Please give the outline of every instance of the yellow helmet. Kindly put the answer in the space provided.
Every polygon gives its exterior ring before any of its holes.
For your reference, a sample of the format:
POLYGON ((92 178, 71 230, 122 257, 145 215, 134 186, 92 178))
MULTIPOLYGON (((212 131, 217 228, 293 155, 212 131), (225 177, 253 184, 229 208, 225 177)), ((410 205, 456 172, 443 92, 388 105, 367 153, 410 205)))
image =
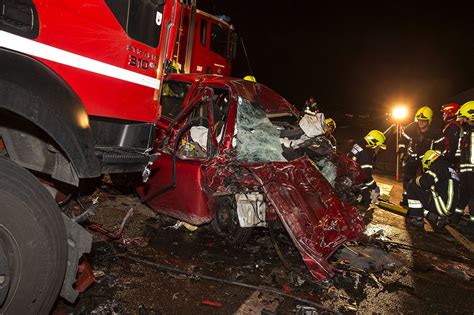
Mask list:
POLYGON ((422 159, 422 163, 423 169, 429 169, 432 163, 439 157, 440 157, 440 154, 434 150, 429 150, 427 151, 426 151, 422 159))
POLYGON ((336 129, 336 123, 332 118, 328 118, 326 119, 325 120, 325 124, 328 126, 333 128, 333 130, 336 129))
POLYGON ((415 115, 415 119, 416 121, 423 120, 428 120, 430 124, 432 122, 433 112, 431 108, 427 106, 424 106, 419 109, 418 110, 415 115))
POLYGON ((474 121, 474 101, 470 101, 468 102, 467 102, 461 106, 457 113, 458 117, 465 117, 472 121, 474 121))
POLYGON ((371 130, 364 138, 368 144, 367 146, 374 149, 378 147, 385 150, 386 148, 385 144, 386 138, 383 132, 382 132, 378 130, 371 130))
POLYGON ((255 77, 250 75, 248 75, 243 78, 244 80, 256 83, 257 82, 255 77))

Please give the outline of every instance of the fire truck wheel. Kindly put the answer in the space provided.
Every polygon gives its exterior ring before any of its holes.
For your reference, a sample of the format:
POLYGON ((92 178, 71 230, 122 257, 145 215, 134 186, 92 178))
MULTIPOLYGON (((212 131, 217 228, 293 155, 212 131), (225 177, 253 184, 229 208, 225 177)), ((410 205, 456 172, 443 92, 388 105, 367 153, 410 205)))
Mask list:
POLYGON ((65 227, 59 208, 49 193, 33 175, 13 162, 0 157, 0 314, 48 314, 57 298, 64 278, 67 261, 67 243, 65 227))
POLYGON ((211 223, 212 228, 219 234, 230 238, 230 242, 236 245, 241 245, 245 244, 251 235, 253 229, 249 227, 243 228, 240 226, 239 222, 236 208, 235 199, 233 196, 225 196, 227 197, 222 197, 219 201, 214 220, 211 223))

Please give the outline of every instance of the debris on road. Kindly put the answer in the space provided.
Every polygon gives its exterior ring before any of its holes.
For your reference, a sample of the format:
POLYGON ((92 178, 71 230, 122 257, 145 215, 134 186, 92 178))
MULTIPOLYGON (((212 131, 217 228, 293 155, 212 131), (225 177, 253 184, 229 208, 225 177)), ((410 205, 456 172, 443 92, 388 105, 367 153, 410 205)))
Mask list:
POLYGON ((204 300, 203 299, 200 303, 201 305, 205 305, 213 307, 218 308, 222 306, 222 303, 218 301, 204 300))

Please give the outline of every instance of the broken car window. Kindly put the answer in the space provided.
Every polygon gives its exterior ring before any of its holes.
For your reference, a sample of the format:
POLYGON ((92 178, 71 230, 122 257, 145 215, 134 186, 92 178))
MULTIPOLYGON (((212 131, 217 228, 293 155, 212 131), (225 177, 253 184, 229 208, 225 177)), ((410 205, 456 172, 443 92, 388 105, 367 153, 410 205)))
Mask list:
POLYGON ((161 98, 160 101, 162 108, 162 116, 172 120, 176 117, 181 110, 182 109, 184 100, 190 88, 190 84, 182 82, 174 81, 165 81, 163 85, 161 98))
POLYGON ((238 100, 237 119, 236 128, 237 132, 236 134, 237 142, 236 146, 238 159, 247 162, 265 162, 286 161, 282 154, 282 149, 279 138, 280 132, 268 119, 264 110, 258 107, 254 106, 247 100, 239 96, 238 100))

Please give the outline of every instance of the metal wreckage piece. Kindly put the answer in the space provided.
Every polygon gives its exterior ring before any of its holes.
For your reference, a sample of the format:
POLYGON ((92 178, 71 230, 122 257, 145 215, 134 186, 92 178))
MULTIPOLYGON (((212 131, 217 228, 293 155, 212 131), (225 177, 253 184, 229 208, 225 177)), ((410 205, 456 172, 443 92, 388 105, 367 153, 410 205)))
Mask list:
POLYGON ((332 277, 334 272, 327 260, 339 246, 347 241, 357 239, 363 232, 365 227, 356 208, 339 200, 335 191, 309 158, 305 156, 288 162, 246 163, 231 163, 229 159, 223 157, 214 161, 203 168, 204 181, 209 189, 217 193, 226 191, 230 182, 237 183, 250 191, 261 191, 264 195, 267 202, 266 209, 266 220, 270 221, 279 219, 282 223, 302 257, 309 271, 316 279, 321 280, 332 277))

